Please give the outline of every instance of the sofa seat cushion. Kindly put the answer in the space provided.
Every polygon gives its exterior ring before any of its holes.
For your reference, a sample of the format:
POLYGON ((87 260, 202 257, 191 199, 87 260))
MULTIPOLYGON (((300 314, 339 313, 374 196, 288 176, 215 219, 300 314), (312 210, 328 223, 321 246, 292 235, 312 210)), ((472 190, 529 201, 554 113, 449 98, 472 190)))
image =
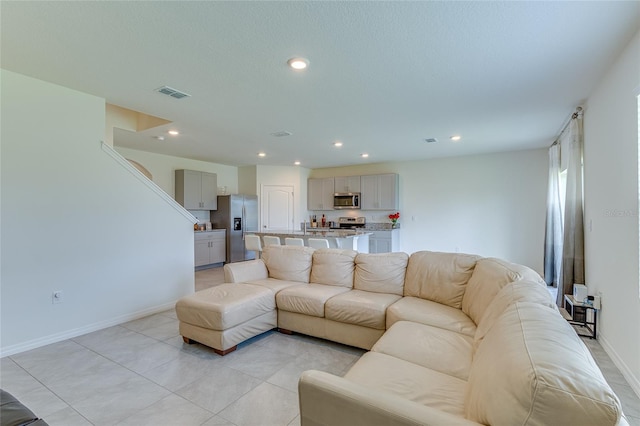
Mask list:
POLYGON ((275 310, 275 298, 273 292, 266 288, 254 285, 240 283, 238 284, 224 284, 196 292, 180 299, 176 304, 176 313, 180 321, 207 329, 223 331, 267 313, 275 310))
POLYGON ((313 254, 313 259, 310 280, 310 282, 319 284, 341 286, 349 288, 353 288, 354 272, 355 266, 354 262, 357 252, 353 250, 333 249, 317 249, 313 254))
POLYGON ((556 309, 532 302, 517 302, 506 310, 493 325, 476 350, 470 371, 465 402, 466 417, 479 423, 497 425, 616 425, 621 418, 620 402, 607 383, 588 350, 571 326, 556 309))
POLYGON ((325 315, 325 303, 332 297, 351 290, 345 287, 316 284, 308 284, 306 285, 296 286, 290 287, 280 291, 276 296, 277 305, 278 309, 290 312, 298 313, 323 318, 325 315))
POLYGON ((309 247, 289 246, 278 246, 272 245, 264 247, 262 256, 262 260, 265 264, 267 268, 269 277, 289 281, 308 283, 310 274, 314 249, 309 247))
POLYGON ((355 324, 381 330, 385 330, 386 326, 386 311, 388 307, 400 299, 401 296, 390 294, 376 293, 358 290, 352 290, 333 297, 326 302, 325 307, 325 318, 344 323, 355 324))
POLYGON ((481 257, 474 255, 451 253, 445 253, 426 251, 414 252, 409 259, 406 273, 404 295, 427 299, 460 309, 467 283, 472 275, 476 262, 481 257))
POLYGON ((407 321, 401 321, 396 323, 376 342, 371 351, 385 354, 467 381, 472 360, 473 338, 462 334, 440 328, 407 321))
POLYGON ((464 397, 466 385, 466 381, 453 377, 383 353, 369 352, 362 356, 350 370, 345 374, 344 378, 369 388, 386 392, 445 412, 464 417, 464 397))
POLYGON ((400 300, 389 307, 387 311, 387 328, 390 328, 396 321, 410 321, 441 328, 473 337, 476 331, 476 325, 472 320, 459 309, 454 308, 436 302, 414 297, 405 297, 400 300))
POLYGON ((406 253, 400 252, 393 253, 377 253, 373 254, 365 253, 359 253, 355 259, 354 289, 372 292, 391 294, 403 296, 406 267, 409 257, 406 253))
POLYGON ((298 285, 306 285, 299 282, 293 281, 281 280, 273 278, 266 278, 263 279, 248 281, 245 283, 263 287, 267 288, 276 293, 286 288, 298 285))

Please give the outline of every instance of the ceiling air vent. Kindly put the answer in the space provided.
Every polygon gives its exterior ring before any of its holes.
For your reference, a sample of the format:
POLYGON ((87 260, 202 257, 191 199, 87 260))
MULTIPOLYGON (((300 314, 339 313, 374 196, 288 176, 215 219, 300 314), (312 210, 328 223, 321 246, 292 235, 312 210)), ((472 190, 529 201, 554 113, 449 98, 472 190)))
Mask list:
POLYGON ((277 132, 271 133, 271 136, 276 137, 282 137, 291 136, 292 134, 291 132, 285 131, 279 131, 277 132))
POLYGON ((437 139, 435 138, 427 138, 423 140, 428 143, 433 143, 437 142, 437 139))
POLYGON ((155 90, 158 92, 169 96, 170 96, 177 99, 180 99, 192 96, 188 94, 175 89, 168 86, 163 86, 155 90))

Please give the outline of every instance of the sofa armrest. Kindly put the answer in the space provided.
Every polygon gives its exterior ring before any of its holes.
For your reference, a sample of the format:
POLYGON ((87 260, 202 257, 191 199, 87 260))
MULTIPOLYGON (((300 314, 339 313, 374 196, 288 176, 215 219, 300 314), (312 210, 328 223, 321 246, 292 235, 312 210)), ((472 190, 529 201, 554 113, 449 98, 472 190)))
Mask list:
POLYGON ((255 260, 240 262, 225 264, 224 267, 224 275, 225 283, 238 283, 268 278, 268 272, 265 263, 260 259, 255 260))
POLYGON ((461 417, 419 404, 390 393, 368 388, 338 376, 319 371, 311 370, 304 372, 299 381, 300 420, 302 426, 346 426, 363 425, 407 426, 452 425, 469 426, 478 424, 461 417))

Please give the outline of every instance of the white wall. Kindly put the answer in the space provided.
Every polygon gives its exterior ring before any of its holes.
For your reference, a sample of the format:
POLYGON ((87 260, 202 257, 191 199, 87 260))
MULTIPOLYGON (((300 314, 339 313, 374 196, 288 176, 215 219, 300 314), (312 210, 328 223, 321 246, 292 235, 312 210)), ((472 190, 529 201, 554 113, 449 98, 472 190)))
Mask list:
POLYGON ((640 317, 638 199, 638 114, 636 92, 640 86, 640 33, 638 33, 622 54, 612 66, 588 99, 584 112, 585 229, 585 246, 586 283, 592 295, 602 291, 603 307, 600 314, 599 340, 635 390, 640 396, 640 317))
POLYGON ((238 168, 238 194, 259 195, 259 192, 257 188, 257 166, 253 165, 254 166, 243 166, 238 168))
POLYGON ((115 146, 115 149, 125 158, 137 161, 150 171, 153 176, 153 181, 172 197, 175 197, 175 170, 180 169, 186 169, 212 173, 217 173, 217 183, 218 187, 227 186, 227 193, 238 193, 238 167, 190 159, 147 152, 115 146))
MULTIPOLYGON (((344 176, 361 174, 398 173, 400 178, 400 250, 410 253, 421 250, 476 253, 480 255, 498 257, 531 267, 539 273, 543 273, 543 250, 548 162, 546 149, 428 160, 411 162, 385 163, 364 166, 313 170, 310 177, 344 176)), ((362 212, 351 213, 367 216, 367 220, 377 222, 388 222, 388 212, 362 212)))
POLYGON ((105 128, 105 103, 103 99, 3 70, 0 75, 2 120, 1 135, 1 276, 0 351, 3 356, 64 339, 125 321, 172 306, 177 298, 194 291, 193 231, 190 221, 101 149, 105 128), (64 291, 64 303, 52 304, 53 290, 64 291))

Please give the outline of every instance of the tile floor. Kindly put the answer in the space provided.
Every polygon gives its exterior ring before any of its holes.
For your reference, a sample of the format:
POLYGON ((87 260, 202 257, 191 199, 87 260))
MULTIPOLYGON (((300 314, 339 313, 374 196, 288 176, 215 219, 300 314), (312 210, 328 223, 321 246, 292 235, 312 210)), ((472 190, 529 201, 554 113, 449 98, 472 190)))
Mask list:
MULTIPOLYGON (((52 426, 99 425, 152 425, 156 426, 221 425, 281 425, 299 425, 297 383, 300 373, 308 369, 317 369, 339 374, 345 373, 364 351, 311 337, 268 332, 241 345, 238 350, 222 358, 202 345, 185 345, 179 335, 175 313, 170 310, 155 315, 1 359, 0 370, 0 387, 12 393, 52 426)), ((620 398, 631 425, 640 426, 640 401, 597 341, 586 339, 586 343, 607 379, 620 398)), ((223 282, 222 267, 196 272, 196 286, 198 290, 223 282)))

